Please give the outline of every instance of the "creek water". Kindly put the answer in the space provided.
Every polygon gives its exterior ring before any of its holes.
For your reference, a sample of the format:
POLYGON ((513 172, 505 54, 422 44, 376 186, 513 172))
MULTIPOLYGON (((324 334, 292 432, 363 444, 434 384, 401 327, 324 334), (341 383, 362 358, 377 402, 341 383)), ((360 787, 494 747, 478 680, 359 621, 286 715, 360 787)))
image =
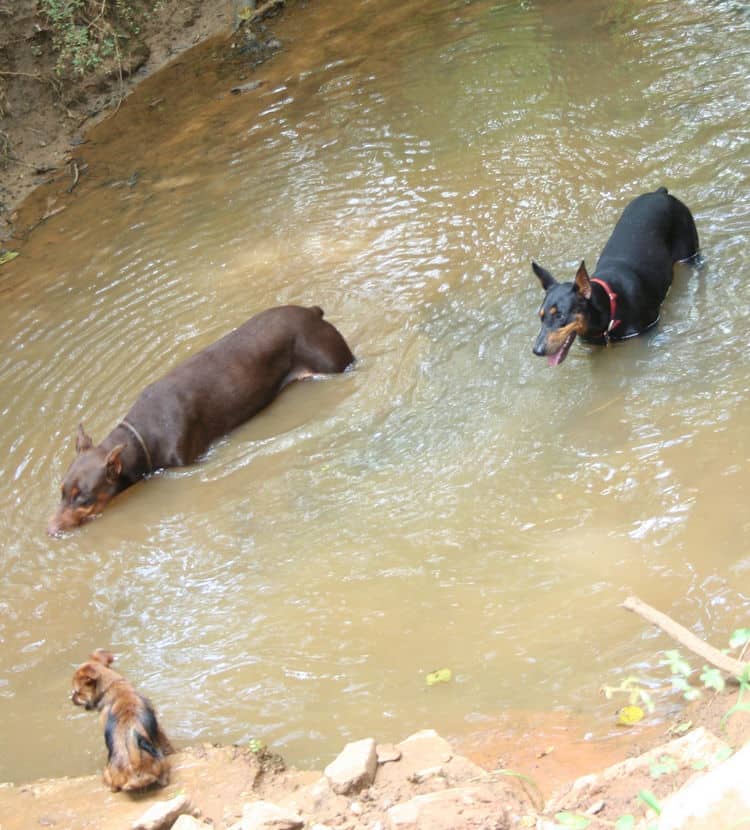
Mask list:
POLYGON ((594 734, 607 734, 616 704, 600 699, 598 687, 636 673, 652 688, 665 683, 659 652, 672 644, 617 605, 635 592, 720 647, 748 615, 750 599, 747 339, 747 239, 750 226, 748 95, 750 16, 746 2, 416 0, 331 0, 300 8, 275 28, 286 49, 251 74, 220 42, 201 46, 143 84, 114 117, 94 129, 77 157, 89 165, 63 211, 36 229, 1 279, 0 528, 3 586, 0 602, 0 781, 95 771, 103 765, 101 728, 68 701, 71 670, 99 645, 116 651, 120 669, 153 699, 174 742, 263 740, 295 764, 326 764, 345 741, 369 735, 396 740, 425 725, 459 737, 512 710, 579 711, 594 734), (147 382, 265 307, 287 302, 321 305, 359 357, 355 372, 289 387, 270 408, 212 448, 200 465, 155 476, 119 497, 98 521, 60 539, 45 536, 80 420, 98 441, 115 425, 147 382), (532 257, 568 280, 582 257, 592 266, 618 215, 631 197, 664 184, 694 211, 707 264, 700 272, 679 266, 658 326, 640 338, 602 349, 575 344, 565 364, 553 369, 531 354, 541 290, 529 267, 532 257), (425 674, 450 667, 452 682, 428 688, 425 674), (264 84, 241 96, 229 87, 256 78, 264 84))

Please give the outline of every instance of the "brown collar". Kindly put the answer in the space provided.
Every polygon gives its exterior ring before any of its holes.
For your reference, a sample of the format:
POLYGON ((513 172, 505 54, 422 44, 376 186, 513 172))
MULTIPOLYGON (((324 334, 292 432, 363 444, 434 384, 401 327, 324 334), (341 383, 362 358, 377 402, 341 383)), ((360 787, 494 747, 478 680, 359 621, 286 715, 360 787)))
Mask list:
POLYGON ((151 456, 148 448, 143 438, 136 428, 127 420, 123 419, 120 423, 120 426, 122 426, 129 430, 136 439, 144 453, 148 467, 148 474, 153 473, 153 466, 151 456))

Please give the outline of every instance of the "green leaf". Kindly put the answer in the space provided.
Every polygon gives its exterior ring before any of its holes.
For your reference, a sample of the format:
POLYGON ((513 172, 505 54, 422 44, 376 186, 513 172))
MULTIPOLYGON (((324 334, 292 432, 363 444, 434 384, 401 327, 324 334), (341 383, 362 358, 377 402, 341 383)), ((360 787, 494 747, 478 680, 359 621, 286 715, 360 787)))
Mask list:
POLYGON ((714 754, 713 758, 716 763, 719 763, 729 758, 733 753, 733 749, 728 745, 721 748, 714 754))
POLYGON ((646 709, 649 713, 653 713, 655 710, 655 705, 651 696, 646 690, 641 689, 640 692, 641 702, 645 705, 646 709))
POLYGON ((726 712, 722 718, 720 723, 723 729, 726 722, 730 717, 736 713, 741 711, 746 712, 750 712, 750 703, 737 703, 726 712))
POLYGON ((452 671, 448 668, 443 668, 430 673, 426 677, 426 682, 429 687, 437 684, 450 682, 452 678, 452 671))
POLYGON ((700 689, 696 688, 690 688, 685 691, 683 695, 684 699, 688 701, 692 701, 700 699, 702 696, 700 689))
POLYGON ((724 690, 725 686, 725 682, 721 672, 717 669, 704 665, 700 678, 706 688, 714 689, 719 692, 724 690))
POLYGON ((678 692, 684 692, 690 689, 691 687, 688 681, 684 677, 680 676, 673 676, 672 679, 672 687, 673 691, 678 692))
POLYGON ((738 648, 743 646, 750 641, 750 628, 742 628, 734 631, 731 636, 729 642, 730 648, 738 648))
POLYGON ((19 252, 9 250, 0 252, 0 266, 6 264, 14 259, 19 256, 19 252))
POLYGON ((635 825, 635 818, 633 815, 628 814, 620 816, 615 823, 615 830, 631 830, 635 825))
POLYGON ((672 774, 678 770, 678 765, 675 759, 668 755, 664 755, 660 757, 658 761, 650 765, 650 774, 652 778, 657 778, 663 775, 672 774))
POLYGON ((661 807, 659 802, 655 795, 650 790, 640 790, 638 793, 638 798, 654 811, 657 815, 661 813, 661 807))
POLYGON ((669 731, 675 734, 683 734, 693 727, 692 721, 686 721, 676 725, 671 729, 669 731))
POLYGON ((571 828, 574 830, 583 830, 589 826, 591 822, 591 819, 579 813, 562 812, 555 814, 555 821, 562 827, 567 828, 571 828))
POLYGON ((661 665, 668 665, 672 674, 682 675, 687 677, 692 673, 692 669, 688 662, 682 657, 679 651, 675 650, 669 650, 664 653, 666 660, 662 661, 661 665))

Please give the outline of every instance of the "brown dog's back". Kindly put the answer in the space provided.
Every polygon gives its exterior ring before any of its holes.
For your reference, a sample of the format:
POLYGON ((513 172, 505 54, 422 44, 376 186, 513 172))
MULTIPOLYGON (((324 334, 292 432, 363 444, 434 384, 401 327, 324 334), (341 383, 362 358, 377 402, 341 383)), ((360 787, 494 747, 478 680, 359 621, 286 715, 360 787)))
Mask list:
POLYGON ((143 391, 124 420, 136 426, 150 450, 154 469, 191 464, 208 449, 212 441, 230 432, 269 404, 289 382, 313 374, 342 373, 354 360, 348 345, 335 327, 323 319, 323 311, 318 307, 283 306, 266 310, 177 366, 143 391))
POLYGON ((75 457, 63 479, 60 505, 47 526, 51 536, 77 526, 100 514, 113 497, 157 469, 191 464, 208 449, 211 442, 229 432, 266 407, 289 382, 315 374, 342 373, 355 359, 340 332, 324 319, 320 307, 283 306, 264 311, 218 341, 184 361, 161 378, 144 389, 128 413, 99 445, 95 445, 79 424, 75 457))

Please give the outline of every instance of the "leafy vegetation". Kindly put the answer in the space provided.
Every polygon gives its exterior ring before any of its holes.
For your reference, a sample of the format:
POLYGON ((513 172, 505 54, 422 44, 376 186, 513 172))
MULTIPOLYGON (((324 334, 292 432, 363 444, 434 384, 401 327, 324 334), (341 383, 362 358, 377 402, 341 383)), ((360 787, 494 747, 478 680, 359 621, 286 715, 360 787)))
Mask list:
MULTIPOLYGON (((706 690, 719 692, 724 690, 726 683, 720 669, 704 665, 698 677, 700 686, 690 681, 696 671, 678 650, 669 650, 664 652, 664 658, 659 664, 668 667, 671 675, 672 690, 681 693, 686 701, 698 700, 706 690)), ((618 711, 618 721, 619 725, 631 725, 641 720, 645 714, 644 709, 650 713, 655 710, 651 694, 645 689, 641 680, 634 676, 629 676, 617 686, 603 686, 602 691, 608 700, 618 694, 627 694, 629 703, 618 711)), ((750 663, 744 672, 736 678, 740 688, 737 703, 725 714, 725 719, 740 711, 750 712, 750 702, 743 700, 750 689, 750 663)), ((750 628, 743 628, 735 631, 731 636, 727 651, 741 649, 739 660, 743 660, 750 645, 750 628)))
POLYGON ((69 74, 82 76, 98 68, 104 62, 111 59, 121 66, 121 46, 131 38, 138 35, 144 18, 158 8, 161 0, 39 0, 39 10, 50 23, 53 47, 58 56, 56 70, 59 77, 69 74))

